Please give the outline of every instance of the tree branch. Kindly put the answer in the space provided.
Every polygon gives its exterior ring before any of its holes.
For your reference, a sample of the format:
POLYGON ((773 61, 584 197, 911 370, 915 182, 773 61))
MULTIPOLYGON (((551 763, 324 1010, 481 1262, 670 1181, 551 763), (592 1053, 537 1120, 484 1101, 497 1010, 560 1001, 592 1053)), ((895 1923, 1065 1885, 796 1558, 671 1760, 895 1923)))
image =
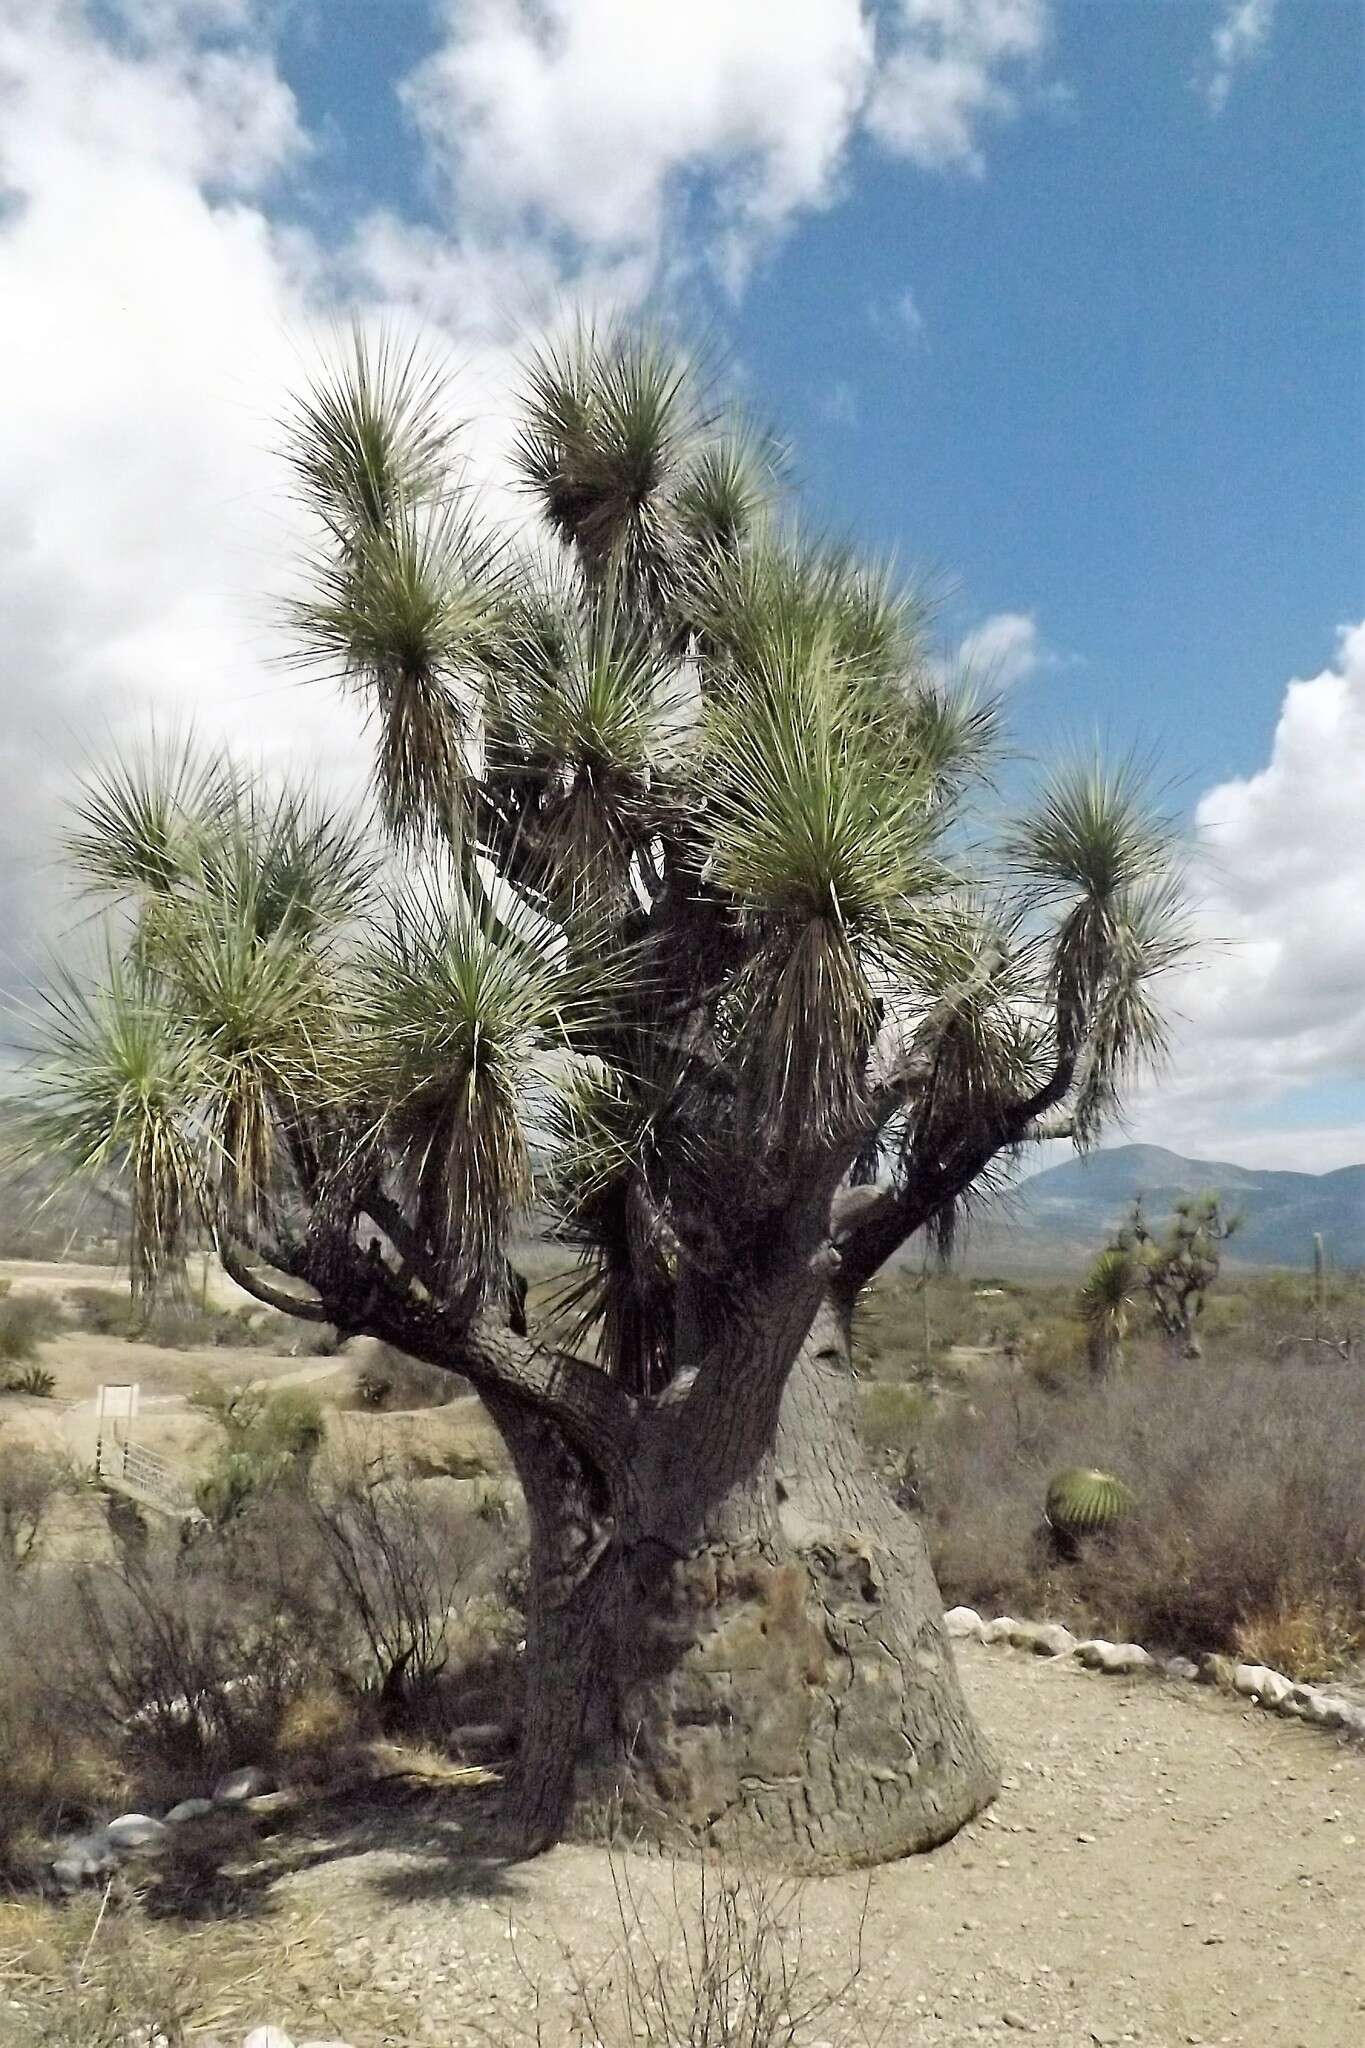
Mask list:
POLYGON ((276 1311, 313 1323, 330 1323, 332 1318, 325 1305, 317 1297, 305 1297, 285 1288, 277 1287, 261 1273, 249 1265, 244 1255, 227 1240, 218 1246, 220 1261, 224 1271, 242 1290, 276 1311))

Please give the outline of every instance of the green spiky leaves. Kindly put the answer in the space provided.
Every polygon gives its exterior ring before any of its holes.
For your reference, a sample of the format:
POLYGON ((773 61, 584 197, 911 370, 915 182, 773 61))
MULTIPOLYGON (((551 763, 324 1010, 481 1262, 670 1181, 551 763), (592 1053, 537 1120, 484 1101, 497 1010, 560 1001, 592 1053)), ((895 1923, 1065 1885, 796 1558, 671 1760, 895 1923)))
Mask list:
POLYGON ((825 1134, 852 1115, 886 989, 899 987, 922 936, 925 910, 941 880, 930 819, 929 791, 906 749, 903 726, 850 682, 829 640, 808 649, 798 644, 773 654, 708 714, 705 780, 711 874, 751 921, 756 944, 734 990, 734 1029, 759 1097, 763 1119, 785 1130, 794 1117, 825 1134))
POLYGON ((187 1234, 202 1211, 205 1190, 202 1155, 195 1141, 192 1113, 202 1083, 197 1044, 167 1003, 165 993, 145 973, 110 954, 102 978, 92 984, 65 970, 53 975, 34 1020, 27 1098, 14 1120, 15 1154, 21 1159, 59 1159, 73 1178, 124 1181, 131 1201, 131 1272, 134 1297, 145 1304, 182 1277, 187 1234))
POLYGON ((560 1084, 576 1035, 589 1031, 606 1006, 611 971, 601 952, 590 971, 540 929, 508 927, 484 897, 432 887, 410 889, 399 898, 391 921, 361 955, 354 978, 345 1071, 348 1095, 373 1122, 374 1136, 392 1152, 398 1182, 449 1290, 484 1285, 498 1273, 510 1233, 532 1197, 531 1134, 545 1123, 548 1099, 560 1084))
POLYGON ((297 404, 286 424, 285 449, 307 505, 318 513, 347 552, 356 550, 364 536, 385 533, 397 510, 439 498, 449 472, 453 435, 447 410, 448 378, 438 362, 384 334, 373 340, 357 325, 345 345, 297 404))
POLYGON ((1183 888, 1170 828, 1155 812, 1139 768, 1131 759, 1112 769, 1095 760, 1070 763, 1046 786, 1033 814, 1014 830, 1006 845, 1006 855, 1034 899, 1056 907, 1050 971, 1060 1049, 1076 1066, 1075 1126, 1081 1143, 1090 1139, 1117 1098, 1125 1073, 1140 1061, 1157 1062, 1165 1050, 1164 1024, 1153 997, 1152 982, 1185 958, 1190 946, 1183 911, 1183 888))

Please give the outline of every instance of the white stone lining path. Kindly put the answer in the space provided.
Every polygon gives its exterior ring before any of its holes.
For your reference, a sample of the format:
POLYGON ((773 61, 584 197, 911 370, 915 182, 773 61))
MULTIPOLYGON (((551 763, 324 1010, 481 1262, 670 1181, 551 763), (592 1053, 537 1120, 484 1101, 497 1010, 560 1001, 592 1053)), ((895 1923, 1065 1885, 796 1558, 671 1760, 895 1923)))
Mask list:
POLYGON ((1216 1653, 1206 1653, 1196 1661, 1178 1656, 1158 1658, 1134 1642, 1116 1644, 1102 1638, 1079 1639, 1061 1623, 1033 1623, 1003 1616, 987 1620, 970 1607, 961 1606, 948 1610, 943 1620, 950 1639, 975 1639, 988 1645, 1004 1643, 1049 1658, 1073 1658, 1085 1667, 1111 1675, 1130 1676, 1145 1670, 1180 1681, 1212 1685, 1236 1694, 1266 1710, 1365 1741, 1365 1707, 1325 1688, 1296 1682, 1266 1666, 1243 1663, 1216 1653))

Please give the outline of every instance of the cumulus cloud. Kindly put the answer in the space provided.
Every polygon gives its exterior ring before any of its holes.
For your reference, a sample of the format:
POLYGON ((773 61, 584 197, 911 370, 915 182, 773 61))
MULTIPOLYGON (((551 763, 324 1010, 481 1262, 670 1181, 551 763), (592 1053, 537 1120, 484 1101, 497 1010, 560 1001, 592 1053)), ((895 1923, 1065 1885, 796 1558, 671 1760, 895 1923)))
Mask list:
MULTIPOLYGON (((1289 682, 1267 763, 1260 771, 1209 789, 1197 805, 1197 929, 1202 958, 1171 993, 1179 1017, 1176 1060, 1161 1087, 1145 1096, 1136 1114, 1144 1136, 1161 1134, 1188 1150, 1215 1145, 1253 1112, 1272 1128, 1276 1107, 1298 1089, 1365 1085, 1365 627, 1364 623, 1341 629, 1335 661, 1313 678, 1289 682)), ((1299 1129, 1278 1141, 1304 1163, 1321 1162, 1325 1140, 1299 1129)), ((1365 1155, 1354 1124, 1331 1141, 1357 1158, 1365 1155)))
POLYGON ((930 170, 961 168, 979 175, 985 167, 979 135, 986 122, 1010 117, 1019 107, 1015 79, 1041 55, 1047 41, 1051 18, 1045 0, 898 0, 867 116, 869 129, 885 146, 930 170))
POLYGON ((5 737, 0 750, 0 927, 12 957, 48 907, 56 799, 83 758, 157 719, 164 727, 193 720, 209 739, 233 739, 251 756, 304 755, 320 767, 356 758, 354 725, 323 692, 302 691, 273 664, 262 599, 293 544, 279 470, 267 448, 288 387, 301 376, 318 255, 302 238, 278 233, 254 196, 305 149, 293 98, 240 8, 236 41, 222 41, 223 8, 158 7, 163 32, 153 45, 132 34, 96 35, 81 9, 0 7, 0 183, 10 200, 0 219, 0 373, 8 399, 0 414, 0 613, 4 618, 5 737), (195 16, 214 36, 201 44, 195 16))
POLYGON ((522 0, 447 0, 447 39, 408 85, 408 102, 465 218, 476 213, 488 234, 568 236, 581 251, 659 258, 667 226, 704 224, 706 245, 735 281, 752 251, 803 210, 826 204, 835 193, 850 144, 860 132, 928 169, 981 168, 980 128, 1015 109, 1012 75, 1043 51, 1049 24, 1048 0, 788 0, 778 18, 766 7, 716 0, 522 0))
POLYGON ((1023 680, 1039 667, 1043 658, 1036 620, 1031 613, 1003 612, 988 617, 966 634, 959 645, 956 666, 964 673, 996 688, 1007 688, 1023 680))
POLYGON ((1194 81, 1214 113, 1220 112, 1226 104, 1237 74, 1261 55, 1271 37, 1278 0, 1225 0, 1224 11, 1213 32, 1208 63, 1194 81))

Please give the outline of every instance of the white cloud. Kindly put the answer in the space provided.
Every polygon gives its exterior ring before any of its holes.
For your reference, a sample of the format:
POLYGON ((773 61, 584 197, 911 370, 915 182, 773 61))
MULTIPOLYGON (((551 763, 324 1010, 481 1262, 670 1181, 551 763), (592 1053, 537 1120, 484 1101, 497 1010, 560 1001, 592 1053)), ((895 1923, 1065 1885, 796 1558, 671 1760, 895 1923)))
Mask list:
POLYGON ((304 151, 294 100, 246 23, 236 42, 220 40, 225 14, 196 11, 217 33, 211 48, 196 43, 188 8, 157 10, 168 31, 155 45, 98 36, 79 7, 0 6, 0 184, 12 201, 0 218, 0 380, 0 604, 5 722, 0 758, 0 922, 6 956, 24 952, 52 888, 52 822, 74 766, 156 717, 163 725, 192 719, 210 740, 232 739, 250 756, 300 755, 319 768, 357 760, 355 720, 324 690, 304 690, 275 666, 263 592, 278 585, 292 539, 280 471, 267 448, 288 387, 303 375, 318 254, 303 238, 278 234, 252 195, 304 151))
POLYGON ((988 617, 964 636, 958 648, 956 667, 962 672, 994 687, 1006 688, 1018 683, 1037 670, 1044 658, 1036 621, 1031 613, 1003 612, 988 617))
POLYGON ((930 170, 961 168, 979 174, 984 167, 978 132, 988 120, 1007 118, 1017 111, 1016 75, 1041 55, 1048 38, 1051 14, 1044 0, 896 0, 896 30, 889 38, 867 115, 870 130, 885 146, 930 170))
MULTIPOLYGON (((1255 774, 1210 789, 1197 804, 1197 927, 1203 958, 1170 992, 1178 1022, 1175 1061, 1158 1089, 1147 1090, 1134 1116, 1142 1137, 1162 1137, 1186 1150, 1218 1144, 1253 1114, 1268 1126, 1276 1104, 1307 1090, 1365 1086, 1365 633, 1365 623, 1341 629, 1336 662, 1316 676, 1288 684, 1267 765, 1255 774)), ((1296 1124, 1282 1139, 1308 1159, 1319 1140, 1296 1124)))
POLYGON ((1213 33, 1210 48, 1210 63, 1194 81, 1207 100, 1212 111, 1220 112, 1227 103, 1236 75, 1263 53, 1272 32, 1278 0, 1225 0, 1223 13, 1213 33))
POLYGON ((888 301, 872 303, 867 312, 872 330, 884 340, 903 345, 907 342, 922 348, 928 347, 926 322, 913 291, 908 286, 888 301))
POLYGON ((761 229, 826 198, 872 71, 873 25, 860 0, 788 0, 778 20, 766 7, 720 0, 554 0, 451 0, 448 41, 409 85, 410 101, 429 143, 452 174, 462 207, 518 235, 540 222, 593 249, 658 249, 667 208, 684 202, 686 181, 704 174, 718 182, 720 216, 761 229))
POLYGON ((651 267, 680 253, 668 230, 704 223, 703 241, 733 281, 739 279, 753 250, 803 210, 824 205, 835 195, 850 144, 859 132, 928 169, 981 168, 980 127, 1016 108, 1010 76, 1041 53, 1047 38, 1050 0, 788 0, 780 11, 746 0, 486 0, 446 0, 447 40, 408 84, 408 101, 436 160, 444 167, 461 219, 519 242, 567 235, 580 252, 643 257, 651 267))
POLYGON ((860 415, 856 389, 848 380, 835 378, 821 393, 818 400, 818 408, 823 417, 832 424, 847 429, 854 428, 860 415))

